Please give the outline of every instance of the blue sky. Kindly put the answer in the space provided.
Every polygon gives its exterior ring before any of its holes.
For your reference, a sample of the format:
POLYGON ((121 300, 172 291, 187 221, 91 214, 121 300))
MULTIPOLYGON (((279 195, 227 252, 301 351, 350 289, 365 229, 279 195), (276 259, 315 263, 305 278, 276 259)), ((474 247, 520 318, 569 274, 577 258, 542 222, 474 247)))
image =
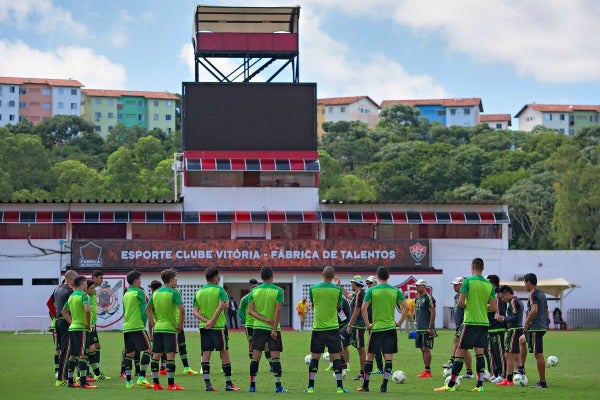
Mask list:
MULTIPOLYGON (((473 97, 482 98, 485 113, 516 113, 525 103, 600 104, 600 2, 595 0, 309 0, 293 2, 256 0, 256 1, 207 1, 201 3, 213 5, 300 5, 300 79, 304 82, 318 82, 318 97, 368 95, 374 100, 473 97)), ((180 0, 0 0, 0 76, 15 76, 77 79, 88 88, 143 90, 181 92, 181 81, 192 81, 194 77, 191 41, 193 12, 198 1, 180 0)), ((212 81, 211 77, 203 74, 203 80, 212 81)))

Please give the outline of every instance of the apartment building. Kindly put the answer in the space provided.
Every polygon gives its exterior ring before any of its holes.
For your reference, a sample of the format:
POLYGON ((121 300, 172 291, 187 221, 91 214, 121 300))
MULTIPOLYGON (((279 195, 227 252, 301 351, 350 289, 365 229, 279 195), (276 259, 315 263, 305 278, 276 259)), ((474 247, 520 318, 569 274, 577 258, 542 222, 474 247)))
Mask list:
POLYGON ((505 130, 509 129, 512 125, 511 120, 511 114, 480 114, 480 123, 485 123, 491 128, 495 130, 505 130))
POLYGON ((104 137, 119 123, 127 127, 137 126, 147 130, 160 129, 169 134, 176 129, 176 102, 178 98, 174 93, 162 92, 115 90, 93 89, 82 89, 82 106, 81 117, 94 125, 95 131, 104 137))
POLYGON ((322 126, 323 122, 354 121, 360 121, 365 123, 374 128, 379 118, 379 106, 369 96, 354 96, 352 97, 341 97, 317 99, 317 133, 319 140, 324 133, 322 126))
POLYGON ((381 109, 391 105, 402 104, 414 107, 420 111, 420 115, 431 122, 438 122, 446 126, 477 126, 480 122, 480 115, 483 111, 483 107, 481 98, 457 98, 453 99, 432 99, 410 100, 384 100, 381 104, 381 109))
POLYGON ((547 104, 539 104, 533 103, 524 105, 514 117, 518 119, 519 129, 523 131, 529 132, 539 125, 552 129, 564 134, 572 135, 582 128, 588 126, 600 126, 599 118, 600 112, 600 105, 569 105, 547 104))
POLYGON ((0 77, 0 127, 9 124, 15 124, 21 120, 26 119, 37 124, 55 115, 80 115, 81 91, 82 84, 76 80, 67 79, 26 78, 14 77, 0 77))

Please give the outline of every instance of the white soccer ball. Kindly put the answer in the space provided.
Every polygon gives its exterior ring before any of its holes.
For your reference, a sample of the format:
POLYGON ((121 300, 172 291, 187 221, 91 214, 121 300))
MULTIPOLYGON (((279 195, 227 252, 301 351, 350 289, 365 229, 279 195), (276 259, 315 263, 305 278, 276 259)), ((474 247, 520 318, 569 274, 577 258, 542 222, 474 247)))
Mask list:
MULTIPOLYGON (((455 383, 455 387, 457 390, 460 386, 461 382, 459 377, 457 377, 455 383)), ((445 380, 445 384, 447 387, 451 379, 451 376, 447 376, 445 380)))
POLYGON ((556 356, 550 355, 552 356, 548 356, 547 361, 547 366, 552 367, 557 365, 558 363, 558 359, 556 356))
POLYGON ((330 361, 330 356, 329 352, 325 352, 323 355, 323 359, 328 362, 330 361))
MULTIPOLYGON (((342 379, 345 379, 347 375, 347 373, 346 369, 342 369, 342 374, 341 372, 342 379)), ((333 376, 335 379, 335 372, 333 372, 333 376)))
POLYGON ((451 375, 452 373, 452 368, 445 368, 443 371, 443 377, 445 378, 451 375))
POLYGON ((307 365, 310 364, 312 357, 312 356, 313 355, 310 354, 306 355, 304 360, 307 365))
POLYGON ((392 381, 397 384, 404 384, 406 381, 407 376, 406 375, 404 371, 398 370, 392 374, 392 381))
POLYGON ((515 374, 513 378, 514 385, 520 387, 524 387, 528 385, 528 378, 523 374, 515 374))

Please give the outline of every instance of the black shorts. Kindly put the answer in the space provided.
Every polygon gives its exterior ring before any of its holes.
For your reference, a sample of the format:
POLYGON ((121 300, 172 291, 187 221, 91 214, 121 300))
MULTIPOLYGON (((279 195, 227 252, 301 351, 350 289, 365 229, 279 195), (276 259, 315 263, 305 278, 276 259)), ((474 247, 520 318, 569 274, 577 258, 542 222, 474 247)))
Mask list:
POLYGON ((153 338, 153 344, 152 349, 153 353, 160 353, 158 354, 167 353, 173 353, 177 352, 177 333, 155 332, 153 338))
MULTIPOLYGON (((262 351, 265 349, 265 345, 269 345, 268 346, 269 351, 282 352, 283 348, 281 334, 278 330, 276 339, 271 338, 271 330, 258 329, 254 329, 253 333, 252 344, 252 349, 262 351)), ((338 338, 339 341, 339 335, 338 338)))
POLYGON ((339 335, 341 340, 341 344, 343 348, 344 348, 348 347, 351 343, 352 341, 352 337, 351 333, 347 333, 346 326, 345 326, 339 329, 339 335))
POLYGON ((415 343, 415 347, 418 348, 426 348, 433 349, 434 341, 434 337, 429 335, 430 334, 426 331, 424 332, 416 332, 415 343))
POLYGON ((222 329, 205 329, 200 329, 201 351, 219 351, 228 350, 228 334, 226 330, 222 329))
POLYGON ((253 327, 245 327, 246 334, 248 342, 249 343, 251 344, 253 339, 253 331, 254 331, 253 327))
POLYGON ((95 325, 92 329, 92 330, 90 333, 90 343, 91 345, 98 344, 98 345, 100 344, 98 335, 95 325))
POLYGON ((459 338, 458 347, 462 349, 483 348, 487 348, 488 326, 470 325, 463 325, 463 329, 460 337, 459 338))
POLYGON ((396 329, 390 329, 382 331, 371 332, 368 345, 367 352, 370 354, 375 354, 379 353, 388 354, 394 354, 398 352, 397 339, 397 334, 396 329))
POLYGON ((366 347, 365 346, 365 329, 363 328, 357 328, 353 327, 352 330, 352 335, 351 342, 354 347, 358 349, 366 347))
POLYGON ((70 355, 73 356, 87 355, 89 346, 89 331, 69 331, 70 343, 70 355))
POLYGON ((519 329, 509 329, 506 333, 504 347, 506 353, 516 353, 516 354, 520 353, 519 338, 523 333, 523 329, 521 328, 519 329))
POLYGON ((326 346, 329 353, 335 354, 336 353, 340 353, 342 349, 340 334, 338 329, 331 329, 333 330, 317 331, 313 330, 311 334, 311 338, 310 349, 311 353, 315 353, 320 354, 324 353, 326 346))
POLYGON ((530 353, 538 354, 543 353, 543 337, 546 331, 527 331, 526 336, 528 347, 530 353))
POLYGON ((125 332, 124 335, 124 344, 126 353, 140 352, 151 349, 151 344, 147 333, 144 329, 139 331, 125 332))

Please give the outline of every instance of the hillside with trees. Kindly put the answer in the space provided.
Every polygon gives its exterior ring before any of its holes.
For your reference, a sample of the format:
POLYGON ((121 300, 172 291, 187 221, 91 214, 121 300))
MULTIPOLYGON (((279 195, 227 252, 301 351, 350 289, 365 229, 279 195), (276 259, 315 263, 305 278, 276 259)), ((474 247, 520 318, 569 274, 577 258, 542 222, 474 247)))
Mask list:
MULTIPOLYGON (((511 249, 600 249, 600 128, 585 128, 571 137, 542 128, 529 132, 492 130, 485 125, 474 127, 446 127, 420 117, 417 109, 401 105, 395 105, 382 110, 379 124, 373 129, 360 122, 325 123, 319 150, 321 165, 319 194, 322 199, 335 200, 417 201, 426 200, 445 202, 492 200, 508 203, 512 226, 511 249)), ((173 174, 171 167, 174 153, 181 151, 181 136, 179 131, 168 135, 159 130, 149 131, 117 125, 105 139, 93 131, 94 127, 79 117, 58 115, 34 126, 26 120, 0 128, 0 187, 2 200, 169 200, 173 198, 173 174)))

